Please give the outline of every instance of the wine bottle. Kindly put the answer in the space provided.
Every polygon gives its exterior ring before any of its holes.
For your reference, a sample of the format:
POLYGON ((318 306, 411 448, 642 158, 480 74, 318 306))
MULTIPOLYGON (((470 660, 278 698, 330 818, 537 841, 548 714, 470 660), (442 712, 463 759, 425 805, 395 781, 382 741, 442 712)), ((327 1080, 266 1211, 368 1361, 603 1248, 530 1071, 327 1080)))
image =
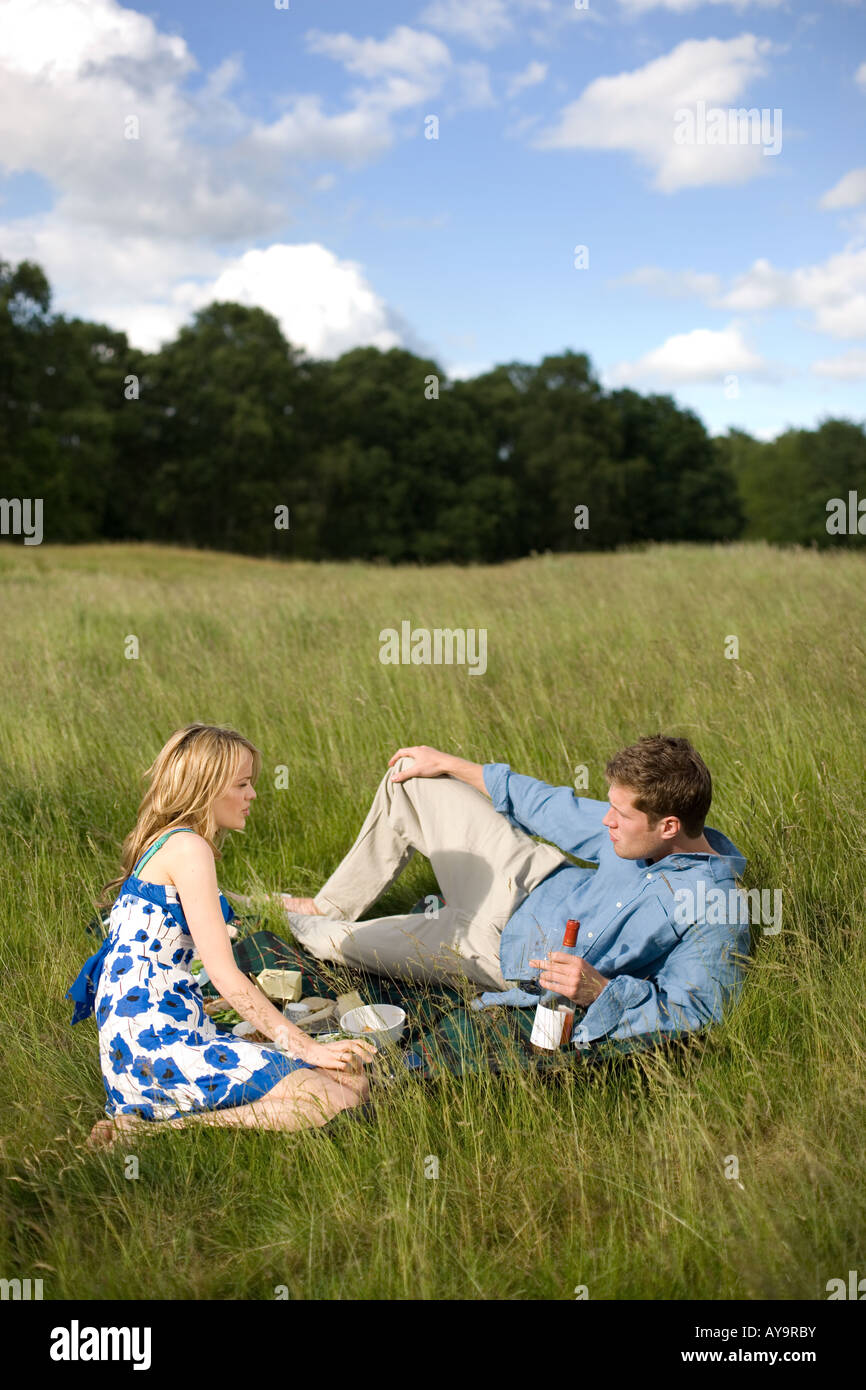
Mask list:
MULTIPOLYGON (((549 990, 537 1007, 529 1043, 537 1050, 545 1052, 554 1050, 569 1042, 574 1021, 575 1007, 573 1000, 549 990)), ((579 923, 578 919, 568 919, 562 944, 564 949, 570 949, 576 946, 579 923)))

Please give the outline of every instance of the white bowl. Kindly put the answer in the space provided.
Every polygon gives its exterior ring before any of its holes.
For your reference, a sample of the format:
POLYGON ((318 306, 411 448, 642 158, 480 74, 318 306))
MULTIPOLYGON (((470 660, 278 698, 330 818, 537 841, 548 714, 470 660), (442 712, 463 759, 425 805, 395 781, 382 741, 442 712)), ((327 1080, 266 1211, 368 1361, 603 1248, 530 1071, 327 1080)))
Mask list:
POLYGON ((350 1010, 340 1018, 340 1027, 344 1032, 375 1042, 397 1041, 403 1036, 406 1026, 406 1012, 396 1006, 385 1004, 363 1006, 350 1010))

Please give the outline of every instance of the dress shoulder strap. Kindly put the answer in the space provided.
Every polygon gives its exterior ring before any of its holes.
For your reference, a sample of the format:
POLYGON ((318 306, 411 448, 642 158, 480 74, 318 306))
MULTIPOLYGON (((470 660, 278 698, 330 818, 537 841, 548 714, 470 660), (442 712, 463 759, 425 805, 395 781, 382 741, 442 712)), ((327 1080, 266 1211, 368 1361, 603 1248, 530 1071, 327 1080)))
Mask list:
POLYGON ((146 851, 133 868, 132 873, 136 874, 166 841, 171 835, 185 831, 189 831, 189 833, 194 833, 190 827, 177 827, 166 832, 158 838, 150 848, 146 851))

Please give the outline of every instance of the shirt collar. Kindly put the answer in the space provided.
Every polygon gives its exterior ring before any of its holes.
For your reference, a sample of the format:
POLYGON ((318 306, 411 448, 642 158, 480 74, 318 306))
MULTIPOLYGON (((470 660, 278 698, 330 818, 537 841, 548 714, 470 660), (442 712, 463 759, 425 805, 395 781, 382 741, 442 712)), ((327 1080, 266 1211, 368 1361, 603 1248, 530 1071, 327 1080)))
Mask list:
POLYGON ((741 877, 747 862, 743 854, 730 839, 721 832, 709 826, 704 826, 704 835, 717 854, 713 855, 704 852, 674 853, 649 865, 647 859, 638 859, 636 862, 639 867, 662 871, 666 869, 692 869, 699 863, 706 865, 713 877, 718 879, 732 876, 741 877))

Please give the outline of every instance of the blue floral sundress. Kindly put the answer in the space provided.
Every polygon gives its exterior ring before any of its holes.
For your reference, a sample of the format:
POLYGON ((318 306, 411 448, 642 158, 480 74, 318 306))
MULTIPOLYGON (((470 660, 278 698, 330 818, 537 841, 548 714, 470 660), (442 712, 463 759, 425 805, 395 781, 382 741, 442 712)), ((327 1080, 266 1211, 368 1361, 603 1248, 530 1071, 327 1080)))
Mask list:
MULTIPOLYGON (((205 1013, 200 987, 188 968, 196 952, 175 887, 143 882, 136 873, 176 829, 160 837, 138 862, 121 887, 111 910, 107 937, 100 950, 86 962, 67 994, 75 1003, 73 1025, 95 1011, 107 1115, 132 1114, 151 1120, 168 1120, 190 1112, 231 1107, 260 1099, 285 1075, 308 1064, 219 1028, 205 1013)), ((221 892, 220 905, 226 924, 235 914, 221 892)))

